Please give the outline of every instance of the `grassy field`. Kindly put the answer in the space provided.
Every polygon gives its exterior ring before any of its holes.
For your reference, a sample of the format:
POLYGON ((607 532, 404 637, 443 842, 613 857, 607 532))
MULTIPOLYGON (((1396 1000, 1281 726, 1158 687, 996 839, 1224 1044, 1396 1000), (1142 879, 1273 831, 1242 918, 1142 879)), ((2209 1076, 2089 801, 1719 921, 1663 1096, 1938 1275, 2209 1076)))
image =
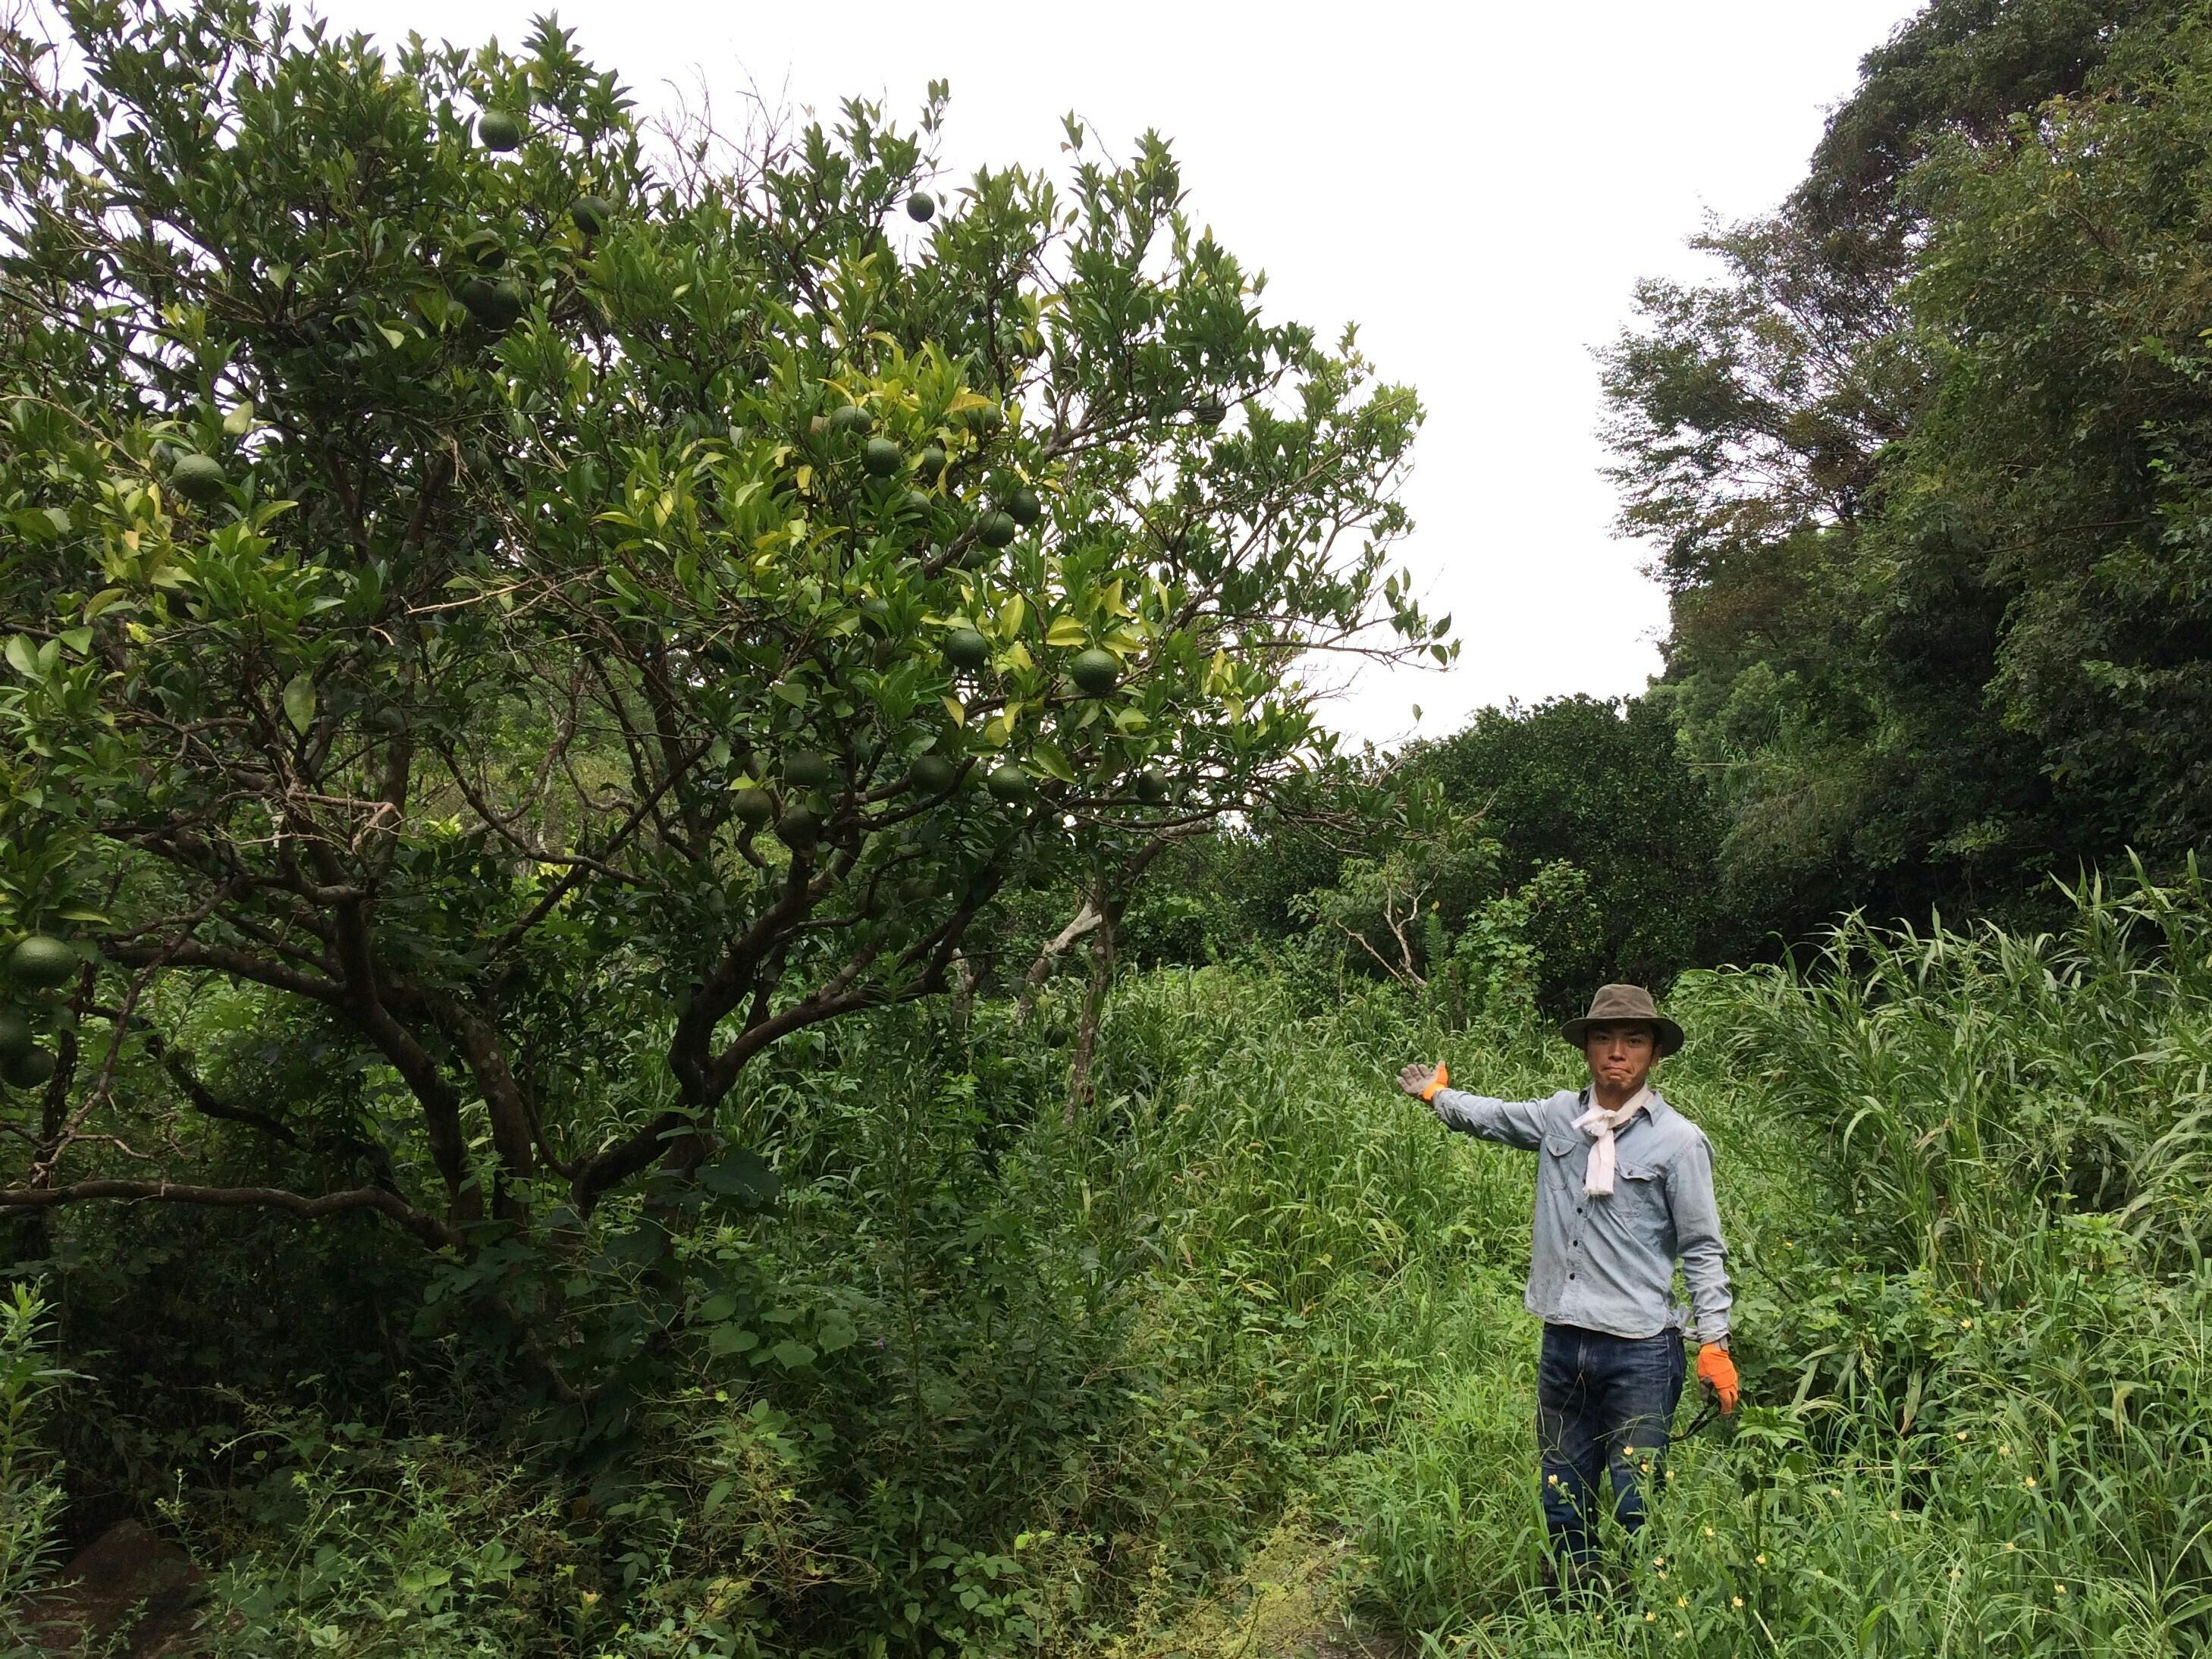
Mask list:
POLYGON ((803 1336, 805 1358, 726 1352, 695 1298, 684 1359, 597 1465, 529 1432, 467 1431, 450 1373, 369 1415, 315 1406, 311 1390, 245 1404, 226 1456, 179 1469, 163 1511, 220 1577, 225 1650, 244 1654, 1273 1653, 1346 1632, 1398 1651, 1491 1654, 2177 1654, 2200 1650, 2212 1626, 2212 1282, 2201 1259, 2212 1057, 2212 920, 2201 891, 2086 895, 2075 927, 2049 938, 1839 931, 1829 956, 1797 971, 1706 974, 1673 994, 1690 1040, 1662 1084, 1714 1138, 1735 1277, 1746 1408, 1679 1449, 1662 1505, 1601 1608, 1558 1610, 1541 1593, 1530 1420, 1536 1328, 1520 1307, 1532 1172, 1523 1156, 1448 1135, 1388 1083, 1404 1059, 1445 1053, 1466 1086, 1520 1097, 1575 1081, 1576 1057, 1536 1024, 1446 1032, 1401 996, 1322 994, 1245 970, 1162 973, 1127 982, 1115 1002, 1097 1105, 1062 1123, 1055 1050, 1003 1016, 882 1029, 760 1092, 744 1109, 787 1182, 775 1212, 684 1240, 678 1254, 750 1285, 760 1328, 803 1336))

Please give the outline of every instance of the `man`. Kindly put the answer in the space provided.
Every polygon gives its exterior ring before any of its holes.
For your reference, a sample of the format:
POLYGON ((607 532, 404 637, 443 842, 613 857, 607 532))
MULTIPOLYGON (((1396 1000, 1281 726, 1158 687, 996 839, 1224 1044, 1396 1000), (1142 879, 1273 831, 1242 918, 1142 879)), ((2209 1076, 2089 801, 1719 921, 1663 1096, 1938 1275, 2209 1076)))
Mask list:
POLYGON ((1646 1509, 1639 1476, 1663 1477, 1663 1456, 1684 1379, 1684 1314, 1670 1292, 1678 1258, 1690 1291, 1689 1324, 1701 1345, 1696 1371, 1726 1413, 1736 1409, 1739 1383, 1728 1349, 1730 1296, 1714 1194, 1710 1146, 1703 1133, 1649 1086, 1653 1065, 1680 1048, 1683 1034, 1640 986, 1602 986, 1585 1017, 1564 1023, 1560 1035, 1585 1054, 1590 1085, 1534 1102, 1510 1103, 1451 1090, 1444 1065, 1405 1066, 1399 1082, 1453 1129, 1539 1153, 1528 1309, 1545 1322, 1537 1385, 1537 1425, 1544 1512, 1562 1580, 1581 1578, 1596 1557, 1596 1494, 1609 1473, 1616 1520, 1629 1532, 1641 1526, 1646 1509))

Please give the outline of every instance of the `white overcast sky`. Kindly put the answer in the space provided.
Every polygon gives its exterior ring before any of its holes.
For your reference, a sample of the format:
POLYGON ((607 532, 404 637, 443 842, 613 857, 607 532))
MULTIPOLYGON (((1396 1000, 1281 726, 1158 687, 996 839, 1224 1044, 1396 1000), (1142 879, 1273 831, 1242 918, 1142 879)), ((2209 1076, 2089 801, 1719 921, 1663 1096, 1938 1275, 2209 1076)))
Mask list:
MULTIPOLYGON (((1634 693, 1657 671, 1664 596, 1641 574, 1646 550, 1613 537, 1592 352, 1623 325, 1636 277, 1701 270, 1683 244, 1706 211, 1741 218, 1776 204, 1799 177, 1827 109, 1853 86, 1857 59, 1919 8, 1907 0, 1586 0, 1580 5, 1221 3, 1131 0, 1109 7, 833 0, 833 4, 733 7, 663 0, 574 0, 557 10, 589 58, 617 72, 647 112, 703 84, 726 106, 747 84, 830 117, 843 95, 882 96, 907 125, 931 77, 950 81, 949 182, 981 163, 1060 166, 1060 114, 1073 110, 1114 154, 1149 127, 1173 140, 1194 216, 1267 279, 1267 310, 1334 334, 1349 319, 1381 374, 1414 384, 1429 410, 1405 497, 1418 526, 1401 550, 1427 600, 1452 615, 1463 656, 1450 671, 1366 671, 1331 714, 1340 730, 1380 742, 1449 732, 1480 707, 1575 692, 1634 693)), ((510 0, 325 0, 317 9, 337 24, 382 35, 519 45, 538 6, 510 0)))

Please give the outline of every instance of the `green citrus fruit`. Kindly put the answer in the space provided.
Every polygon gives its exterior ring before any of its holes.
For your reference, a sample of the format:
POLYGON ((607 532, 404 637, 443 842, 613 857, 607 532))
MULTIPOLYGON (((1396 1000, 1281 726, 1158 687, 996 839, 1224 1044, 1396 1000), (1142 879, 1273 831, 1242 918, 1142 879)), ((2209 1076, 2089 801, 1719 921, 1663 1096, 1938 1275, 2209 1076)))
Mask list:
POLYGON ((45 1048, 33 1046, 19 1055, 0 1060, 0 1079, 14 1088, 28 1089, 43 1085, 54 1073, 56 1063, 54 1055, 45 1048))
POLYGON ((922 515, 933 512, 936 505, 933 498, 923 491, 909 489, 902 495, 902 502, 904 510, 910 514, 922 515))
POLYGON ((457 297, 479 324, 495 331, 504 331, 520 318, 526 304, 520 287, 514 282, 477 276, 462 283, 457 297))
POLYGON ((828 417, 827 426, 832 434, 841 436, 860 436, 867 434, 872 428, 872 419, 866 410, 857 404, 848 404, 833 410, 828 417))
POLYGON ((1113 691, 1120 679, 1120 665, 1113 654, 1097 647, 1091 647, 1079 653, 1070 665, 1069 672, 1077 688, 1087 696, 1102 698, 1113 691))
POLYGON ((945 658, 955 668, 971 672, 982 670, 990 659, 990 648, 988 641, 980 632, 971 628, 959 628, 952 630, 946 635, 943 648, 945 658))
POLYGON ((189 453, 181 456, 172 468, 170 477, 173 487, 185 498, 203 505, 222 500, 228 489, 227 475, 220 462, 204 454, 189 453))
POLYGON ((28 1021, 21 1011, 10 1006, 0 1006, 0 1062, 13 1062, 31 1050, 33 1045, 33 1035, 28 1021))
POLYGON ((1012 543, 1017 532, 1016 522, 1011 515, 1004 512, 994 510, 984 513, 976 520, 977 538, 983 545, 994 549, 1002 549, 1012 543))
POLYGON ((910 194, 906 204, 906 210, 910 218, 918 222, 926 222, 933 218, 936 205, 933 198, 925 191, 917 190, 910 194))
POLYGON ((1221 425, 1227 413, 1227 406, 1221 399, 1209 397, 1197 400, 1192 407, 1192 416, 1198 424, 1211 428, 1221 425))
POLYGON ((935 884, 924 877, 909 877, 900 883, 897 890, 900 903, 908 908, 915 908, 927 902, 935 896, 935 884))
POLYGON ((588 195, 578 198, 570 209, 571 220, 586 237, 594 238, 601 234, 614 215, 613 204, 605 198, 588 195))
POLYGON ((477 122, 478 137, 486 149, 498 152, 512 151, 520 146, 523 134, 522 125, 516 116, 502 109, 492 108, 483 112, 477 122))
POLYGON ((1137 792, 1140 799, 1149 803, 1157 804, 1166 801, 1170 791, 1170 779, 1162 769, 1155 766, 1148 766, 1140 772, 1137 780, 1137 792))
POLYGON ((733 796, 733 810, 740 821, 756 829, 766 824, 774 814, 774 801, 767 790, 754 785, 739 788, 733 796))
POLYGON ((904 458, 897 444, 888 438, 871 437, 862 451, 863 469, 872 477, 888 478, 902 469, 904 458))
POLYGON ((920 458, 919 465, 920 477, 933 483, 940 479, 948 464, 948 453, 939 446, 933 444, 925 447, 920 458))
POLYGON ((927 795, 941 794, 951 789, 957 777, 957 768, 948 757, 930 751, 916 757, 908 774, 908 784, 915 793, 927 795))
POLYGON ((478 270, 496 270, 505 264, 507 255, 502 239, 496 231, 485 228, 471 232, 461 239, 459 248, 464 258, 478 270))
POLYGON ((828 782, 830 769, 828 757, 817 751, 808 750, 793 750, 786 752, 782 757, 782 775, 787 784, 797 789, 811 789, 822 787, 828 782))
POLYGON ((804 805, 794 805, 785 811, 776 823, 775 834, 786 845, 797 851, 810 848, 818 841, 821 830, 820 820, 811 810, 804 805))
POLYGON ((9 977, 16 984, 33 990, 49 990, 63 985, 76 974, 81 963, 77 954, 64 942, 51 936, 33 933, 17 944, 9 960, 9 977))
POLYGON ((864 600, 860 608, 862 626, 878 636, 889 635, 893 611, 889 601, 880 597, 872 597, 864 600))
POLYGON ((1042 509, 1039 499, 1033 489, 1025 486, 1014 489, 1003 506, 1006 513, 1020 527, 1026 528, 1036 524, 1041 516, 1042 509))
POLYGON ((993 797, 1003 803, 1012 804, 1026 799, 1031 790, 1031 781, 1025 771, 1016 763, 1006 762, 994 769, 987 778, 987 787, 993 797))

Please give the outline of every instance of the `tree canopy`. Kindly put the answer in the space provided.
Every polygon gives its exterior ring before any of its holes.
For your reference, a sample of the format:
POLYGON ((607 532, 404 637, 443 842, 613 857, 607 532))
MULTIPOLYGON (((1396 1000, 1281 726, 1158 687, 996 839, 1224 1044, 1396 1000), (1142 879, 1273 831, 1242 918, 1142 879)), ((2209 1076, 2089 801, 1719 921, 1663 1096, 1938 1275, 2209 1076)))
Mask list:
POLYGON ((1796 934, 1850 907, 1893 915, 2027 902, 2047 876, 2136 850, 2169 869, 2194 845, 2212 805, 2200 749, 2209 654, 2197 532, 2202 190, 2208 100, 2205 21, 2189 6, 2047 0, 2006 5, 1938 0, 1867 58, 1861 85, 1833 117, 1804 183, 1775 216, 1704 237, 1727 273, 1711 284, 1646 283, 1638 320, 1608 355, 1606 380, 1626 530, 1650 539, 1674 605, 1665 690, 1691 759, 1717 781, 1728 817, 1722 872, 1736 908, 1796 934))
POLYGON ((52 1076, 9 1097, 8 1206, 131 1197, 380 1212, 440 1247, 591 1209, 644 1172, 741 1195, 759 1174, 715 1116, 744 1069, 808 1025, 944 990, 1010 878, 1091 870, 1267 796, 1329 750, 1294 665, 1310 649, 1450 654, 1387 561, 1418 404, 1358 356, 1261 312, 1261 285, 1189 215, 1176 161, 1156 136, 1114 161, 1071 119, 1072 178, 987 169, 957 188, 934 177, 943 87, 908 131, 855 101, 832 125, 648 141, 623 88, 547 23, 516 53, 410 43, 395 55, 246 0, 186 9, 76 0, 64 7, 79 76, 24 33, 9 33, 0 163, 1 496, 0 935, 62 939, 76 954, 66 984, 11 986, 52 1076), (229 1023, 293 1031, 322 1056, 312 1088, 250 1109, 223 1088, 224 1058, 182 1052, 173 1023, 224 1006, 229 1023), (241 1115, 309 1158, 313 1187, 225 1186, 198 1178, 194 1126, 241 1115))

